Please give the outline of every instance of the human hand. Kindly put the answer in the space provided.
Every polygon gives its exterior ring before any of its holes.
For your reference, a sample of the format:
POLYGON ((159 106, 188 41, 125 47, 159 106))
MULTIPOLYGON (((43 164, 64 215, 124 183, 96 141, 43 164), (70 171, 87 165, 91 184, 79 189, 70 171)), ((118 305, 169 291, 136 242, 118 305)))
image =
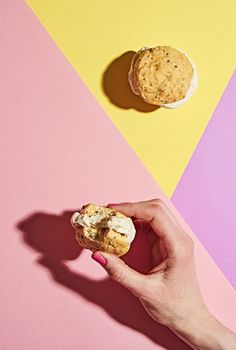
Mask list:
POLYGON ((133 270, 120 259, 114 255, 103 252, 96 252, 92 254, 93 259, 99 262, 106 270, 112 279, 129 289, 133 294, 137 296, 150 316, 155 320, 171 329, 178 335, 196 349, 227 349, 225 348, 216 346, 214 332, 220 333, 219 329, 232 333, 219 323, 211 314, 207 308, 202 297, 199 286, 195 267, 194 254, 194 243, 192 239, 185 231, 178 222, 174 215, 163 201, 159 199, 136 203, 128 203, 116 205, 108 205, 138 221, 138 224, 143 226, 146 233, 154 232, 155 237, 152 249, 153 267, 146 276, 133 270), (208 339, 213 338, 212 342, 208 339))

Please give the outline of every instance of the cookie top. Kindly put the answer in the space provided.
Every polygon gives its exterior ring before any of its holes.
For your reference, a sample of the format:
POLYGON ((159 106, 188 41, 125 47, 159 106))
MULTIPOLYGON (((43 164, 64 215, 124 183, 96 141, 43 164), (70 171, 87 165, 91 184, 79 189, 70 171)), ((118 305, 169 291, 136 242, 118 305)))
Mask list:
POLYGON ((187 57, 180 51, 169 46, 156 46, 158 47, 141 49, 138 53, 133 69, 133 78, 141 96, 145 101, 152 104, 161 105, 175 102, 181 100, 186 96, 192 80, 194 72, 193 66, 187 57))

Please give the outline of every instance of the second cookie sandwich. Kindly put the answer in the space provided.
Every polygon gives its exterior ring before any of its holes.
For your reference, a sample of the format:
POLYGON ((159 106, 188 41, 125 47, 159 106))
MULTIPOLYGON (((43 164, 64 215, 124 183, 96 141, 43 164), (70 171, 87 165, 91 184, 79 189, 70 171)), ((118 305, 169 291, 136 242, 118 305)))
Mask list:
POLYGON ((188 56, 178 49, 173 48, 169 46, 158 46, 154 48, 143 48, 137 52, 133 58, 128 77, 132 89, 135 94, 140 95, 141 98, 148 103, 168 108, 174 108, 179 106, 186 102, 193 94, 197 86, 197 72, 195 64, 190 60, 188 56))

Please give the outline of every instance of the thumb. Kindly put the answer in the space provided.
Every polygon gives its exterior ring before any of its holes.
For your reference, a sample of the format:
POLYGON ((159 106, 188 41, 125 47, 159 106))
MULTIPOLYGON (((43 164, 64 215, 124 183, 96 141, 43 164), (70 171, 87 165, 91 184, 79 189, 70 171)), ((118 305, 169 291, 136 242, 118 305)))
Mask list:
POLYGON ((145 276, 134 270, 124 263, 125 262, 113 254, 97 251, 92 254, 92 258, 100 264, 107 272, 112 279, 117 282, 121 285, 128 289, 136 295, 140 295, 144 285, 145 280, 145 276))

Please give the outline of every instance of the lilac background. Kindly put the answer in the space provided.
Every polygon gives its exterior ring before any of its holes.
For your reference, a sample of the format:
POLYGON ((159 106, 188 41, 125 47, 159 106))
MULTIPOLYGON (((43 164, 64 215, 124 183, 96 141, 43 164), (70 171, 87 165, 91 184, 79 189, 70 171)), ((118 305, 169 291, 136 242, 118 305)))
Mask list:
POLYGON ((235 288, 236 286, 236 71, 235 71, 218 105, 196 150, 173 195, 172 200, 174 204, 203 244, 209 253, 235 288))

